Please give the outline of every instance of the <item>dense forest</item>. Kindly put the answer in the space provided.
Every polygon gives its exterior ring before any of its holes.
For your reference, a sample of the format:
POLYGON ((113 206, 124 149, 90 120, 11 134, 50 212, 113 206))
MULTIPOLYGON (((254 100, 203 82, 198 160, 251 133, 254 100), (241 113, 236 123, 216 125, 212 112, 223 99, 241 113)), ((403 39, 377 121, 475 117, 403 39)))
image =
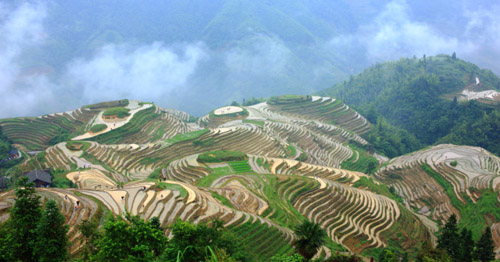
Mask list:
POLYGON ((390 157, 408 153, 424 146, 439 143, 448 143, 479 146, 500 155, 500 146, 495 142, 498 135, 499 115, 495 106, 486 105, 473 100, 469 101, 458 101, 457 97, 463 88, 474 83, 477 76, 480 80, 482 85, 475 86, 476 91, 492 89, 498 89, 500 85, 500 79, 488 70, 483 70, 472 64, 459 59, 454 56, 439 55, 435 57, 424 57, 420 59, 402 59, 396 62, 390 62, 373 66, 351 79, 321 92, 322 95, 328 95, 340 98, 360 111, 371 122, 375 124, 370 133, 366 135, 367 140, 380 152, 390 157))

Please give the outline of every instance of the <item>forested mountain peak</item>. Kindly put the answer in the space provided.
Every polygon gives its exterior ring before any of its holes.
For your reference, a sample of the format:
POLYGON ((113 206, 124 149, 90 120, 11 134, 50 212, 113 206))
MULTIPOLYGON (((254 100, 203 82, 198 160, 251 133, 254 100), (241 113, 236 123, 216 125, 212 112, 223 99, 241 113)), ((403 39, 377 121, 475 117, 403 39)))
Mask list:
POLYGON ((421 58, 401 58, 401 60, 382 63, 378 63, 366 69, 356 76, 351 76, 349 80, 344 81, 320 92, 321 94, 334 96, 344 100, 347 103, 357 106, 370 101, 380 95, 388 94, 395 91, 419 76, 423 76, 428 77, 433 76, 437 76, 436 94, 442 96, 452 94, 459 94, 467 87, 476 84, 476 78, 480 79, 480 85, 473 91, 500 90, 500 78, 491 71, 487 69, 481 69, 476 65, 458 58, 454 55, 441 55, 425 57, 425 55, 421 58))
POLYGON ((497 145, 497 132, 492 130, 499 130, 500 124, 497 101, 486 97, 478 100, 467 100, 463 94, 465 90, 475 90, 469 92, 492 92, 500 87, 500 79, 489 70, 482 69, 471 63, 459 59, 454 55, 437 55, 439 56, 416 58, 403 58, 397 61, 377 64, 343 82, 321 92, 321 94, 335 96, 340 98, 360 111, 370 122, 375 123, 377 127, 369 134, 368 140, 378 149, 391 157, 410 152, 419 147, 436 143, 443 142, 476 146, 481 146, 495 153, 500 153, 500 149, 497 145), (406 131, 417 139, 410 143, 406 135, 395 141, 391 134, 395 132, 395 127, 406 131))

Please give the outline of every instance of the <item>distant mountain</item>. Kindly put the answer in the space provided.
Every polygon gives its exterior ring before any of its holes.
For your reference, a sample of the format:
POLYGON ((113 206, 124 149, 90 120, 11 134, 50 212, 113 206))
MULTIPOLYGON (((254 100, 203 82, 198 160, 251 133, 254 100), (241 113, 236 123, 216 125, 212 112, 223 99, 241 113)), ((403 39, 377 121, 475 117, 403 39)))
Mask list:
MULTIPOLYGON (((374 1, 329 1, 325 0, 303 1, 234 0, 150 1, 146 3, 134 1, 55 1, 47 2, 41 23, 33 29, 41 40, 38 44, 23 48, 18 58, 21 69, 20 76, 46 76, 41 87, 48 88, 60 97, 66 97, 65 104, 57 100, 49 106, 42 102, 29 104, 33 109, 25 109, 16 115, 32 115, 73 109, 70 104, 85 104, 118 99, 122 97, 155 102, 166 107, 174 107, 199 116, 212 108, 250 97, 267 97, 284 93, 309 94, 344 80, 373 63, 405 56, 431 54, 444 50, 451 53, 457 46, 438 44, 444 42, 461 43, 462 32, 472 18, 463 13, 470 8, 465 3, 457 4, 453 1, 425 1, 414 2, 378 0, 374 1), (396 36, 385 36, 384 41, 403 39, 392 46, 375 41, 387 26, 395 32, 396 36), (408 34, 415 27, 424 30, 425 35, 408 34), (425 43, 406 43, 415 38, 425 43), (437 42, 438 49, 426 41, 437 42), (450 17, 445 22, 441 17, 450 17)), ((32 92, 43 89, 36 85, 32 92)), ((477 54, 478 59, 485 58, 477 54)))
MULTIPOLYGON (((498 145, 499 138, 496 130, 500 127, 499 123, 498 102, 496 97, 492 98, 485 97, 478 100, 469 100, 463 93, 465 89, 474 92, 489 90, 493 93, 500 87, 500 79, 490 71, 482 69, 475 65, 448 55, 439 55, 434 57, 425 57, 420 59, 408 58, 393 62, 378 64, 367 69, 358 75, 319 93, 337 97, 356 108, 373 123, 380 121, 404 129, 417 138, 424 145, 434 144, 438 141, 459 144, 481 146, 499 155, 500 149, 498 145)), ((373 136, 367 140, 373 142, 377 149, 377 137, 373 136)), ((383 150, 391 146, 379 144, 378 148, 383 150)))

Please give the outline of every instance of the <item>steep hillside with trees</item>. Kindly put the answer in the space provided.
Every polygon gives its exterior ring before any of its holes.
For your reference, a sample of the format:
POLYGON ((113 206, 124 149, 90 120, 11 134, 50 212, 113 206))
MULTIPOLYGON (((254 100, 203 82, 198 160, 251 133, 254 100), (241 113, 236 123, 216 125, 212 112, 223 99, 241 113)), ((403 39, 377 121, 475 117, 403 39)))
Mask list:
POLYGON ((500 149, 494 139, 498 134, 491 129, 497 125, 498 116, 496 107, 473 101, 459 101, 461 91, 467 86, 474 87, 476 91, 485 90, 497 90, 500 86, 500 79, 490 71, 479 68, 472 64, 456 58, 444 55, 434 57, 425 57, 421 59, 404 59, 394 62, 378 64, 367 69, 362 73, 329 89, 322 91, 322 95, 330 95, 342 99, 359 110, 370 122, 378 124, 367 137, 379 151, 391 157, 410 152, 419 147, 432 144, 440 141, 458 144, 481 146, 495 153, 500 153, 500 149), (388 136, 396 135, 397 140, 403 141, 404 149, 400 143, 390 143, 378 142, 386 139, 391 140, 382 130, 392 130, 388 136), (476 78, 480 79, 480 84, 475 86, 476 78), (478 119, 485 128, 479 127, 478 119), (397 131, 397 127, 408 132, 397 131), (378 125, 381 120, 382 124, 378 125))

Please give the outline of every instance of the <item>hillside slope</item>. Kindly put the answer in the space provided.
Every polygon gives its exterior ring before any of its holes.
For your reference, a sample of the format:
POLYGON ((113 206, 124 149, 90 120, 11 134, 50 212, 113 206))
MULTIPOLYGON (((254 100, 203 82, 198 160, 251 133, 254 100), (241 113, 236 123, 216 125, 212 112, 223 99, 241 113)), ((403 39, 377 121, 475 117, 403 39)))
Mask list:
MULTIPOLYGON (((466 100, 462 94, 464 90, 475 90, 476 92, 486 90, 497 90, 500 86, 500 79, 489 70, 480 69, 476 66, 459 59, 444 55, 419 59, 407 59, 375 65, 349 80, 321 92, 322 94, 336 96, 350 104, 364 114, 370 122, 375 123, 380 120, 393 126, 406 130, 410 135, 414 135, 423 146, 433 144, 441 139, 449 143, 481 146, 495 153, 500 153, 500 149, 495 141, 496 133, 489 128, 472 130, 468 128, 480 119, 484 125, 496 127, 498 120, 498 103, 484 99, 474 100, 466 100), (462 134, 467 130, 467 136, 462 134)), ((369 139, 379 150, 384 151, 383 144, 378 147, 373 138, 369 139)), ((411 151, 403 151, 398 154, 408 153, 411 151)))
MULTIPOLYGON (((83 130, 79 136, 72 136, 43 150, 34 156, 26 155, 21 163, 8 170, 7 177, 12 182, 24 172, 37 168, 51 171, 54 185, 61 187, 36 190, 45 199, 55 199, 60 206, 70 227, 69 236, 74 243, 69 249, 75 257, 82 251, 77 239, 81 237, 77 227, 81 221, 106 212, 121 216, 126 211, 146 219, 158 217, 162 227, 170 225, 178 218, 196 223, 208 222, 218 217, 230 231, 247 244, 256 261, 268 261, 273 255, 292 254, 295 226, 307 219, 319 224, 327 233, 329 239, 316 255, 330 256, 334 252, 351 252, 369 257, 375 256, 385 248, 406 252, 413 258, 424 240, 435 242, 439 225, 454 213, 460 218, 460 225, 472 228, 476 239, 486 225, 492 226, 496 235, 500 224, 500 215, 497 208, 500 185, 500 159, 482 148, 450 145, 441 145, 389 160, 368 152, 371 144, 362 137, 371 127, 369 122, 353 109, 337 100, 327 97, 286 95, 250 106, 230 106, 216 109, 194 122, 187 114, 171 109, 163 109, 151 104, 132 101, 122 108, 128 109, 129 116, 109 122, 104 121, 109 112, 126 112, 116 108, 116 102, 104 103, 114 109, 99 109, 104 104, 87 106, 94 114, 93 120, 80 125, 90 127, 102 122, 105 129, 95 132, 83 130), (81 205, 75 209, 76 200, 81 205)), ((0 194, 0 221, 5 221, 14 202, 14 192, 10 190, 0 194)), ((22 142, 28 145, 36 141, 36 129, 26 129, 22 142)), ((500 249, 500 239, 495 238, 496 247, 500 249)), ((16 119, 9 122, 12 128, 16 119)))

